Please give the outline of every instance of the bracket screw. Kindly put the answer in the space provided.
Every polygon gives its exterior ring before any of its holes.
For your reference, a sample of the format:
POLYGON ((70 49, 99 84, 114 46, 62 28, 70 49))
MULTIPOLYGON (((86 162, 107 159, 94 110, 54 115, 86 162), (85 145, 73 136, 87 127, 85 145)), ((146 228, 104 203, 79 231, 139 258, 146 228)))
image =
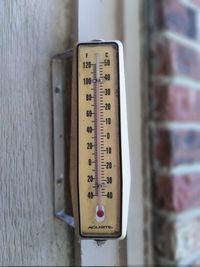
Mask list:
POLYGON ((62 89, 61 88, 57 86, 54 91, 55 91, 56 94, 60 94, 62 91, 62 89))
POLYGON ((60 176, 60 177, 57 178, 57 183, 58 185, 62 184, 64 177, 62 173, 60 176))

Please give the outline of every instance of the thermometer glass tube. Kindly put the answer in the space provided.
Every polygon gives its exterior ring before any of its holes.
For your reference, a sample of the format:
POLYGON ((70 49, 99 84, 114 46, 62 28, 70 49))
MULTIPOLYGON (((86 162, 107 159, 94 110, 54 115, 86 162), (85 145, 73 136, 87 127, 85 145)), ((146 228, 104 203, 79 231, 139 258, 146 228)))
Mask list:
POLYGON ((121 155, 120 120, 120 114, 119 51, 118 43, 113 42, 99 43, 80 43, 77 47, 77 69, 78 77, 77 81, 78 93, 78 189, 79 211, 80 233, 81 237, 104 238, 115 238, 121 236, 122 219, 122 178, 121 155))

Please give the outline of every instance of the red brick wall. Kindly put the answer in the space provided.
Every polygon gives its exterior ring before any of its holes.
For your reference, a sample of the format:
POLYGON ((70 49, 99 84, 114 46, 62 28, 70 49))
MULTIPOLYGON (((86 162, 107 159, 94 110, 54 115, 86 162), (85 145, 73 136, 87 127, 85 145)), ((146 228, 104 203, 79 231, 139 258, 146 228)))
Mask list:
POLYGON ((200 262, 200 18, 200 0, 153 0, 149 8, 153 9, 150 20, 150 53, 149 57, 150 65, 150 91, 149 95, 150 111, 150 120, 149 127, 150 131, 151 155, 152 191, 154 212, 153 227, 154 251, 155 261, 160 264, 171 263, 175 265, 195 265, 195 262, 200 262))

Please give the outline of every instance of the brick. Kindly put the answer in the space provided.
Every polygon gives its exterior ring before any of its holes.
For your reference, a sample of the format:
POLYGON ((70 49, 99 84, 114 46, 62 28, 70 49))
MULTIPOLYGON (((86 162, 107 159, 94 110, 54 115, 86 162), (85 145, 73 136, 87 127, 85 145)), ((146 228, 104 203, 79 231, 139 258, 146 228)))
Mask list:
POLYGON ((197 51, 184 45, 179 44, 172 40, 168 40, 164 38, 158 38, 155 36, 152 49, 153 49, 153 59, 152 70, 154 75, 177 75, 190 78, 199 81, 200 79, 199 68, 200 70, 200 52, 197 51))
POLYGON ((200 206, 200 173, 194 173, 192 174, 164 176, 157 176, 155 183, 155 204, 158 209, 166 210, 169 211, 182 212, 188 209, 193 208, 200 206))
POLYGON ((159 29, 163 29, 172 31, 182 35, 184 35, 190 38, 195 39, 197 35, 197 29, 196 25, 197 17, 195 11, 182 5, 178 0, 160 0, 156 1, 156 25, 157 25, 159 29))
MULTIPOLYGON (((154 251, 156 255, 156 262, 162 259, 164 263, 171 262, 178 266, 179 262, 200 252, 200 216, 196 216, 194 212, 188 213, 192 209, 200 207, 200 173, 191 173, 175 175, 160 175, 156 172, 153 180, 152 189, 154 198, 153 231, 154 251)), ((172 83, 170 85, 160 86, 154 86, 150 93, 151 117, 157 127, 153 128, 151 139, 153 151, 152 158, 153 170, 156 171, 161 167, 169 167, 183 164, 200 163, 200 131, 191 129, 189 125, 183 129, 172 127, 167 122, 173 121, 175 126, 177 122, 189 122, 200 123, 200 90, 194 90, 186 85, 180 87, 172 83), (166 122, 165 127, 161 126, 160 122, 166 122)), ((155 19, 151 18, 154 23, 150 25, 151 30, 151 39, 150 70, 153 80, 155 77, 160 78, 162 83, 162 76, 167 76, 172 77, 177 76, 185 78, 200 82, 200 52, 181 42, 181 37, 176 42, 175 38, 165 37, 161 32, 167 31, 185 37, 194 43, 198 44, 199 40, 199 17, 200 13, 198 8, 189 8, 179 0, 154 0, 155 5, 154 8, 155 19)), ((192 2, 200 7, 200 0, 186 0, 187 3, 192 2)))
POLYGON ((154 119, 159 120, 185 121, 194 122, 200 122, 200 90, 192 90, 192 89, 175 85, 170 85, 168 86, 158 86, 154 88, 153 93, 152 99, 154 100, 153 109, 153 115, 154 119))
POLYGON ((160 129, 155 130, 154 143, 154 152, 155 162, 156 166, 160 166, 177 165, 183 163, 191 163, 200 161, 200 132, 193 130, 176 130, 160 129))
POLYGON ((200 217, 196 217, 189 220, 186 214, 184 219, 182 216, 182 221, 171 221, 161 217, 157 215, 155 218, 155 243, 157 256, 162 257, 168 258, 169 260, 178 261, 185 259, 195 253, 199 252, 200 248, 200 217))
POLYGON ((153 35, 155 36, 152 39, 152 58, 151 62, 152 66, 152 74, 160 75, 167 74, 172 74, 171 61, 170 48, 169 50, 170 44, 168 40, 157 35, 153 35))

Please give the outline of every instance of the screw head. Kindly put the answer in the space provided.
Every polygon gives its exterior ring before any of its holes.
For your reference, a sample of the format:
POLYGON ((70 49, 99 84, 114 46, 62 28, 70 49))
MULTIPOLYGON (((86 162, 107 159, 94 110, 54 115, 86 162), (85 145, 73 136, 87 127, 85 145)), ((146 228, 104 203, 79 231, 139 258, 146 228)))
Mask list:
POLYGON ((62 184, 64 177, 62 173, 57 179, 57 183, 58 185, 62 184))
POLYGON ((54 91, 55 91, 56 94, 60 94, 62 91, 62 89, 61 88, 57 86, 54 91))

